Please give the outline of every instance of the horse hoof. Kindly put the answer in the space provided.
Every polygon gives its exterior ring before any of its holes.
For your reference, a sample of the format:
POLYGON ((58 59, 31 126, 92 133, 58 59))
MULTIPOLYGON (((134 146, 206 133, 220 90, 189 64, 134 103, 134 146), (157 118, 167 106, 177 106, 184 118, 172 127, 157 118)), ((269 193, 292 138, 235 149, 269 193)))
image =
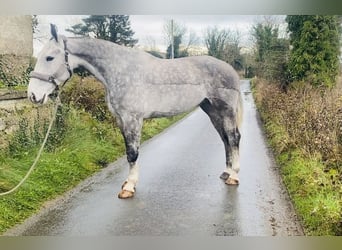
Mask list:
POLYGON ((118 193, 118 198, 122 199, 126 199, 131 198, 134 196, 134 192, 126 190, 121 190, 119 194, 118 193))
POLYGON ((220 176, 221 179, 226 181, 229 177, 229 174, 227 172, 223 172, 220 176))
POLYGON ((239 185, 239 180, 238 179, 234 179, 230 177, 225 181, 225 184, 230 185, 239 185))

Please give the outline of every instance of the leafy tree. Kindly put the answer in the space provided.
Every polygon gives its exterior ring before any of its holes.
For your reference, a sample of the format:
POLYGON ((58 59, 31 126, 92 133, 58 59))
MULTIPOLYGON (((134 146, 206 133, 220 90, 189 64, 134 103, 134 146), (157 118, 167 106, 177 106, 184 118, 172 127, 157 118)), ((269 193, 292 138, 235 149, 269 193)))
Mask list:
POLYGON ((285 18, 288 24, 288 30, 290 33, 290 40, 292 47, 288 67, 288 72, 292 81, 307 81, 316 86, 334 86, 339 70, 340 40, 340 36, 341 32, 340 28, 339 17, 333 16, 305 15, 290 15, 285 18))
POLYGON ((257 52, 256 56, 256 60, 259 62, 265 62, 267 55, 278 38, 278 29, 276 26, 275 28, 273 24, 267 24, 259 23, 252 27, 253 31, 253 33, 252 34, 256 41, 256 52, 257 52))
POLYGON ((139 41, 133 38, 134 34, 130 26, 129 15, 92 15, 83 19, 83 23, 81 23, 74 25, 69 29, 66 30, 75 34, 75 35, 88 36, 93 35, 97 38, 111 41, 118 44, 130 47, 132 47, 139 41))
POLYGON ((260 22, 253 26, 252 31, 252 35, 254 38, 256 47, 255 56, 255 68, 257 76, 263 77, 269 80, 279 82, 277 83, 286 84, 287 82, 286 69, 288 57, 289 49, 289 42, 283 38, 279 38, 279 29, 277 25, 269 20, 268 22, 260 22))

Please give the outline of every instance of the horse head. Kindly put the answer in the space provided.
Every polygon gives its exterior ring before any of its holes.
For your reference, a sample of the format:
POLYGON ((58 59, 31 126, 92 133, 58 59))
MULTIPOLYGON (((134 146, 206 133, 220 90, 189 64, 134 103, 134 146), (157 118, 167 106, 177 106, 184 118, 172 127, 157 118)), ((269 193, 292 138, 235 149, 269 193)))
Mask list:
POLYGON ((52 36, 48 43, 46 44, 38 55, 36 64, 34 70, 30 75, 30 79, 28 87, 28 98, 34 103, 38 103, 43 104, 47 102, 49 96, 62 85, 71 77, 72 71, 69 65, 68 58, 68 54, 66 46, 66 38, 57 34, 57 29, 55 25, 51 24, 51 34, 52 36))

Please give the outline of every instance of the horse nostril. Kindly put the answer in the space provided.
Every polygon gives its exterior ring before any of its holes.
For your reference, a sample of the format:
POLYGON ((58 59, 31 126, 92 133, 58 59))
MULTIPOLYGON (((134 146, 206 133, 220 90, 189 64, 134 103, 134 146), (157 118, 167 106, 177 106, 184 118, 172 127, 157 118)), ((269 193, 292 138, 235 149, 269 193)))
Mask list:
POLYGON ((30 98, 31 102, 36 103, 37 101, 35 96, 33 92, 30 96, 30 98))

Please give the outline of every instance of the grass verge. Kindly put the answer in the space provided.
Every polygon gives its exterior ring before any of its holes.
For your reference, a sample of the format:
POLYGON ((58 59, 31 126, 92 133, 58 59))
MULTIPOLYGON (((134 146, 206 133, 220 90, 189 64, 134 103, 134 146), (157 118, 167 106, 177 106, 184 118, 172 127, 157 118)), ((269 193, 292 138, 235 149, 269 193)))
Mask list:
POLYGON ((275 154, 276 159, 281 168, 282 176, 307 235, 342 235, 342 158, 341 145, 342 123, 340 106, 342 93, 341 88, 323 91, 304 86, 296 86, 285 93, 275 85, 258 80, 253 82, 253 91, 257 106, 264 124, 265 131, 268 137, 268 141, 275 154))

